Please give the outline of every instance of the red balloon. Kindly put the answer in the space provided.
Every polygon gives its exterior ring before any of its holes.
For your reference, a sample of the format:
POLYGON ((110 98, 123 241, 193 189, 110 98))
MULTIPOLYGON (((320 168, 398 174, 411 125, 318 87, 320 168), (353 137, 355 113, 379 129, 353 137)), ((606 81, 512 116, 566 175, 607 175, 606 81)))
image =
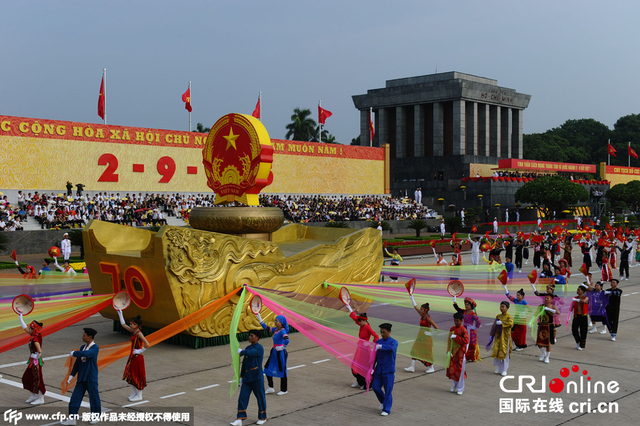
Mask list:
POLYGON ((48 252, 49 256, 54 257, 59 257, 61 253, 60 247, 54 246, 50 248, 48 252))

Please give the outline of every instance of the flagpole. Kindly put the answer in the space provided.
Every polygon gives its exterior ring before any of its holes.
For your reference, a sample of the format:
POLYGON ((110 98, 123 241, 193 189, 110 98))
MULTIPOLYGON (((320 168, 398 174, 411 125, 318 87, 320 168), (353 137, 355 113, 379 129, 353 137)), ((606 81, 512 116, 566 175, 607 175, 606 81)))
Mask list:
MULTIPOLYGON (((193 131, 192 130, 192 120, 191 111, 189 111, 189 132, 193 131)), ((192 94, 191 89, 191 81, 189 81, 189 104, 191 104, 191 98, 192 94)))
POLYGON ((261 94, 263 92, 259 92, 259 121, 261 121, 262 115, 262 111, 261 94))
POLYGON ((607 151, 608 153, 608 165, 610 165, 610 155, 611 155, 609 151, 610 139, 608 139, 607 151))
POLYGON ((371 137, 371 127, 373 123, 372 118, 372 107, 370 107, 370 109, 369 114, 370 112, 369 119, 370 123, 369 124, 369 129, 370 143, 370 147, 372 147, 373 139, 373 137, 371 137))
POLYGON ((318 115, 319 113, 318 117, 319 129, 318 142, 321 142, 322 124, 320 118, 320 112, 321 104, 321 100, 319 100, 319 104, 318 115))
POLYGON ((107 123, 107 99, 106 95, 107 91, 107 72, 106 68, 103 69, 104 87, 104 91, 103 95, 104 99, 104 115, 103 124, 106 125, 107 123))

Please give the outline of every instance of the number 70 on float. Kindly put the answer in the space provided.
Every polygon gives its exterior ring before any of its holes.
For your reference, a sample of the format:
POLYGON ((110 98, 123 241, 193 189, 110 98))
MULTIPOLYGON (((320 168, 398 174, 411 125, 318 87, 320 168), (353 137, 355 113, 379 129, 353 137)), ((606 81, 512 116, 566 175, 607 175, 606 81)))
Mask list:
POLYGON ((121 274, 120 265, 116 263, 106 262, 99 262, 101 272, 106 274, 111 275, 114 294, 122 290, 121 285, 121 280, 124 281, 125 288, 131 297, 133 302, 142 309, 148 309, 154 301, 154 294, 150 280, 142 269, 136 266, 130 266, 124 271, 124 275, 121 274), (136 281, 139 285, 140 291, 135 284, 136 281))

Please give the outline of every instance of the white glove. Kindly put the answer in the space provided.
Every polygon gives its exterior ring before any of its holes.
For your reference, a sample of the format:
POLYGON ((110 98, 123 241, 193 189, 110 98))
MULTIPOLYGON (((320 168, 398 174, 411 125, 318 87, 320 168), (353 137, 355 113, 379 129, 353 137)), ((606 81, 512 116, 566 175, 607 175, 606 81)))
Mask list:
POLYGON ((544 311, 545 310, 554 314, 556 313, 556 310, 552 309, 553 308, 544 307, 544 311))
POLYGON ((284 350, 284 346, 276 346, 276 351, 282 351, 284 350))
POLYGON ((353 310, 351 306, 350 305, 346 305, 347 310, 351 313, 352 311, 353 313, 353 310))
POLYGON ((15 265, 18 266, 19 266, 19 263, 16 259, 15 261, 15 265))
POLYGON ((257 315, 256 313, 257 320, 258 318, 259 323, 263 323, 263 320, 259 312, 257 315))
POLYGON ((71 382, 73 378, 74 377, 70 375, 68 378, 67 383, 71 383, 71 382))
POLYGON ((534 292, 536 291, 536 288, 534 284, 532 283, 530 283, 531 286, 534 292))
POLYGON ((377 351, 381 349, 382 347, 382 345, 381 344, 377 344, 375 347, 376 352, 377 351))
POLYGON ((58 265, 57 258, 57 256, 53 256, 55 266, 56 265, 58 265))
POLYGON ((70 354, 71 357, 74 357, 74 352, 76 351, 71 351, 70 354))
POLYGON ((573 299, 572 297, 572 300, 577 302, 581 300, 579 299, 574 297, 573 299))
POLYGON ((457 303, 457 299, 456 296, 452 296, 453 300, 453 303, 457 303))
POLYGON ((427 336, 432 336, 432 332, 426 331, 423 333, 427 336))
POLYGON ((117 311, 118 313, 119 318, 121 325, 126 325, 126 323, 123 316, 122 311, 118 309, 117 311))
POLYGON ((237 352, 239 353, 237 354, 241 354, 243 350, 242 348, 238 348, 237 352))
POLYGON ((22 328, 26 330, 28 328, 25 322, 24 321, 23 316, 20 312, 19 316, 19 320, 22 327, 22 328))
POLYGON ((40 353, 33 353, 29 356, 33 359, 38 359, 40 355, 38 354, 40 353))
POLYGON ((506 293, 508 296, 509 292, 506 285, 504 284, 502 285, 505 291, 505 295, 506 293))
POLYGON ((134 355, 140 355, 145 351, 142 349, 134 349, 133 352, 134 355))
POLYGON ((452 355, 451 351, 448 351, 447 353, 447 357, 450 358, 452 355))
POLYGON ((417 304, 413 296, 414 295, 409 295, 414 307, 418 306, 417 305, 417 304))
POLYGON ((453 334, 449 337, 453 340, 456 339, 456 335, 454 334, 453 334))
POLYGON ((496 320, 495 323, 497 325, 502 325, 502 321, 500 320, 496 320))

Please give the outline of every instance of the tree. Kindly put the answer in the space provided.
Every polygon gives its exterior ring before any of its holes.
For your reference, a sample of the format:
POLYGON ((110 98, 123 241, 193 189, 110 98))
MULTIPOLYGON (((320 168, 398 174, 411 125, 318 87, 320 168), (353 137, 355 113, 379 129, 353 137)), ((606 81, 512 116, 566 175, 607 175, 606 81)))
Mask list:
POLYGON ((208 127, 204 127, 202 123, 197 123, 196 130, 192 131, 194 132, 205 133, 209 133, 211 129, 208 127))
POLYGON ((420 231, 428 227, 427 222, 424 220, 417 219, 419 220, 411 220, 409 225, 408 226, 409 229, 414 229, 416 232, 416 237, 420 237, 420 231))
POLYGON ((544 210, 545 216, 550 217, 554 212, 558 215, 570 206, 579 202, 583 202, 589 200, 589 192, 582 185, 574 183, 564 177, 558 176, 545 176, 526 183, 519 189, 515 193, 515 202, 528 203, 536 207, 544 210))
MULTIPOLYGON (((618 119, 614 126, 611 138, 611 143, 617 151, 617 157, 612 157, 612 164, 621 165, 627 165, 628 157, 627 151, 628 143, 631 142, 633 148, 637 153, 640 146, 640 114, 631 114, 618 119)), ((638 160, 631 158, 631 166, 638 166, 638 160)))
POLYGON ((358 137, 354 138, 352 138, 350 145, 360 145, 361 143, 360 144, 361 140, 359 135, 358 137))
POLYGON ((295 108, 291 117, 291 123, 286 125, 287 132, 285 138, 287 139, 301 141, 312 141, 314 137, 317 137, 317 133, 315 130, 317 126, 316 122, 311 117, 311 111, 308 109, 295 108))
POLYGON ((337 144, 338 143, 336 140, 335 136, 329 133, 325 137, 324 132, 326 131, 323 131, 322 142, 327 143, 333 144, 337 144))
MULTIPOLYGON (((315 142, 319 142, 317 137, 320 131, 320 126, 317 126, 315 129, 310 141, 315 142)), ((323 143, 328 136, 329 136, 329 132, 328 131, 323 129, 321 135, 321 140, 323 143)))
POLYGON ((634 211, 638 211, 640 208, 640 181, 635 180, 625 184, 618 184, 614 186, 606 192, 606 198, 613 206, 626 205, 634 211))

